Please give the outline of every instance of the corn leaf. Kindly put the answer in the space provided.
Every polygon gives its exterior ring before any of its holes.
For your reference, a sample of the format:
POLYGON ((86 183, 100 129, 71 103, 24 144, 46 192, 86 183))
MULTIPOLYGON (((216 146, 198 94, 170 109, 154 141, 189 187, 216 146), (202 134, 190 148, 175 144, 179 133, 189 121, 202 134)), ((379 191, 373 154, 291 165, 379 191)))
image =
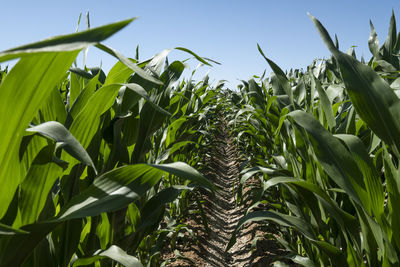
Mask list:
POLYGON ((48 195, 57 178, 61 176, 64 169, 53 160, 54 145, 43 147, 36 157, 20 187, 18 204, 21 218, 21 225, 13 224, 17 227, 23 225, 30 224, 36 222, 45 204, 48 195))
POLYGON ((73 262, 71 266, 86 266, 94 263, 102 259, 107 258, 112 259, 126 267, 143 267, 143 266, 137 258, 129 255, 119 247, 115 245, 111 245, 107 250, 103 250, 96 251, 92 257, 84 258, 80 258, 73 262))
POLYGON ((0 127, 2 130, 2 137, 0 140, 0 167, 0 177, 2 185, 0 189, 0 217, 3 216, 8 206, 21 179, 24 174, 20 172, 18 153, 20 144, 26 128, 31 121, 38 110, 47 99, 56 85, 64 75, 78 54, 78 50, 73 52, 55 53, 37 54, 22 58, 10 71, 0 85, 0 113, 4 115, 0 118, 0 127))
MULTIPOLYGON (((311 18, 328 48, 338 62, 347 92, 357 112, 360 116, 374 132, 378 136, 396 150, 398 155, 400 155, 400 126, 400 122, 398 119, 400 115, 400 100, 386 82, 374 71, 368 66, 359 62, 353 57, 339 51, 334 45, 327 31, 318 20, 310 15, 311 18)), ((388 46, 392 41, 387 41, 388 46)))
POLYGON ((97 171, 94 165, 92 160, 86 151, 82 146, 68 130, 61 124, 57 122, 52 121, 50 122, 46 122, 39 125, 28 128, 27 131, 32 132, 37 132, 44 136, 48 137, 52 139, 57 142, 57 147, 62 148, 68 153, 72 156, 88 166, 92 167, 97 175, 97 171))
POLYGON ((311 115, 305 112, 297 110, 290 113, 287 116, 292 118, 297 124, 306 130, 311 136, 311 140, 314 151, 323 168, 335 183, 347 193, 354 201, 362 206, 361 199, 366 200, 365 188, 362 174, 355 161, 352 156, 343 144, 328 131, 311 115))
POLYGON ((132 22, 135 18, 130 19, 102 26, 81 32, 72 34, 53 37, 37 42, 18 47, 1 52, 0 53, 0 62, 1 62, 21 57, 28 54, 48 52, 60 52, 81 50, 93 44, 103 41, 132 22))

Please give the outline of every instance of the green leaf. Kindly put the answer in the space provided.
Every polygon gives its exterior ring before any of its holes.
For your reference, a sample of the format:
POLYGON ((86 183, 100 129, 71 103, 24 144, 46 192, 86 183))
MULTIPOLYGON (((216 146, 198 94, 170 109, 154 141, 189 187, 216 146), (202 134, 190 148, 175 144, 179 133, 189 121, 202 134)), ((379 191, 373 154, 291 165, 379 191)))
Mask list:
POLYGON ((213 183, 206 178, 200 173, 195 169, 187 164, 182 162, 173 162, 175 163, 161 164, 149 164, 149 166, 162 170, 166 172, 177 176, 183 179, 189 180, 193 182, 197 185, 203 186, 212 190, 216 190, 217 188, 213 183))
POLYGON ((4 215, 10 202, 21 179, 25 174, 20 172, 22 167, 19 165, 18 150, 26 128, 36 114, 39 108, 45 103, 52 91, 64 76, 66 72, 73 62, 81 49, 91 44, 102 41, 130 23, 133 19, 132 19, 108 25, 79 33, 51 38, 43 41, 11 49, 0 53, 0 61, 10 60, 15 58, 22 57, 20 61, 15 65, 2 81, 0 88, 0 113, 3 114, 0 120, 0 127, 2 130, 2 136, 0 140, 0 167, 1 165, 0 176, 2 186, 0 190, 0 218, 4 215))
POLYGON ((10 226, 0 223, 0 236, 9 235, 26 234, 28 234, 28 232, 18 229, 16 229, 10 226))
POLYGON ((185 163, 179 162, 155 165, 139 164, 121 167, 103 174, 95 179, 92 185, 78 195, 74 197, 64 206, 55 220, 60 221, 99 215, 104 212, 114 211, 125 207, 130 203, 137 199, 159 181, 165 172, 175 175, 183 179, 192 181, 198 184, 214 189, 215 186, 194 169, 185 163))
POLYGON ((171 49, 166 49, 155 55, 145 67, 148 71, 150 71, 156 75, 160 77, 161 73, 163 66, 164 63, 167 59, 168 54, 171 52, 171 49))
POLYGON ((111 69, 107 75, 104 85, 112 84, 117 83, 125 83, 133 72, 133 70, 132 69, 128 67, 120 61, 118 61, 111 69))
POLYGON ((334 246, 324 241, 320 241, 316 239, 314 234, 307 223, 307 222, 300 218, 280 213, 273 211, 256 211, 246 215, 240 219, 230 240, 226 249, 227 252, 233 245, 236 241, 236 235, 238 230, 245 224, 250 222, 266 220, 270 220, 282 226, 288 227, 292 227, 302 234, 307 238, 315 245, 319 248, 330 257, 330 259, 335 266, 345 266, 346 260, 343 256, 343 252, 334 246))
POLYGON ((364 182, 362 174, 355 161, 350 153, 343 144, 328 131, 311 115, 303 111, 294 111, 286 115, 292 118, 296 123, 307 131, 311 137, 312 146, 317 157, 325 171, 337 185, 344 190, 354 201, 362 206, 361 200, 366 198, 364 182))
POLYGON ((96 228, 96 234, 99 239, 100 247, 101 249, 105 250, 109 244, 111 239, 112 239, 112 234, 111 225, 109 221, 107 213, 102 213, 101 215, 100 213, 101 222, 99 222, 96 228))
POLYGON ((286 116, 289 112, 289 109, 287 108, 283 108, 281 111, 280 117, 279 118, 279 122, 278 126, 275 131, 274 135, 278 135, 281 129, 286 118, 286 116))
POLYGON ((94 263, 102 259, 107 258, 114 260, 126 267, 143 267, 143 266, 137 258, 129 255, 119 247, 115 245, 111 245, 107 250, 102 250, 96 251, 92 257, 86 258, 80 258, 73 262, 71 266, 86 266, 94 263))
POLYGON ((380 59, 381 57, 380 53, 379 52, 379 41, 375 30, 371 20, 370 21, 370 27, 371 31, 370 36, 368 42, 369 48, 372 54, 376 59, 380 59))
MULTIPOLYGON (((153 134, 162 127, 169 115, 166 115, 165 112, 160 112, 154 108, 152 103, 146 102, 143 106, 141 110, 138 134, 131 161, 133 163, 138 163, 144 160, 143 158, 150 148, 150 139, 153 134)), ((174 61, 162 74, 160 78, 165 84, 157 90, 153 96, 154 101, 159 107, 164 108, 168 107, 170 103, 170 92, 174 83, 181 75, 184 69, 184 64, 178 61, 174 61)), ((144 83, 142 84, 145 89, 150 91, 153 87, 148 88, 148 84, 144 83)), ((149 64, 154 65, 151 61, 149 64)))
POLYGON ((93 74, 90 73, 82 69, 78 68, 69 68, 70 72, 78 75, 89 80, 93 78, 94 77, 93 74))
POLYGON ((387 186, 388 198, 389 206, 391 209, 391 214, 392 214, 390 219, 391 223, 391 228, 393 232, 393 238, 398 248, 400 245, 400 213, 396 211, 397 204, 400 199, 400 189, 399 172, 394 165, 388 151, 384 148, 384 156, 383 160, 384 160, 385 175, 387 186))
POLYGON ((359 62, 354 58, 339 51, 334 45, 328 33, 319 21, 310 15, 322 38, 329 49, 338 62, 340 68, 347 92, 357 112, 360 116, 374 132, 378 136, 395 150, 398 156, 400 155, 400 120, 398 119, 400 115, 400 100, 386 82, 374 71, 370 67, 359 62))
POLYGON ((313 261, 308 258, 309 257, 305 257, 295 254, 291 254, 284 256, 284 257, 293 261, 294 262, 303 266, 310 267, 314 267, 316 266, 313 261))
POLYGON ((60 223, 56 222, 54 223, 37 223, 30 225, 24 226, 19 230, 26 232, 26 234, 20 234, 5 236, 0 236, 0 267, 13 266, 20 266, 24 262, 28 255, 32 253, 33 249, 37 246, 40 241, 60 223))
POLYGON ((103 44, 96 44, 95 46, 101 50, 115 57, 128 67, 133 70, 136 74, 142 78, 155 84, 160 84, 161 86, 162 82, 148 73, 144 70, 140 68, 137 64, 134 63, 119 52, 118 51, 103 44))
POLYGON ((311 75, 312 79, 312 87, 313 85, 316 87, 321 103, 322 108, 324 112, 326 119, 328 123, 329 129, 333 129, 336 125, 336 121, 333 112, 332 108, 332 104, 329 99, 325 91, 322 87, 319 80, 318 80, 313 76, 315 75, 311 75))
POLYGON ((25 178, 20 187, 18 205, 21 218, 21 225, 24 225, 34 223, 39 217, 40 213, 44 207, 49 193, 57 178, 61 176, 64 169, 58 165, 53 159, 54 145, 50 145, 43 148, 38 154, 32 164, 25 178))
POLYGON ((155 163, 159 163, 163 161, 168 159, 168 157, 177 151, 181 148, 189 144, 191 144, 195 145, 196 143, 192 141, 184 141, 180 142, 177 142, 172 145, 171 148, 170 148, 166 150, 162 153, 160 154, 155 163))
POLYGON ((199 61, 206 65, 210 66, 212 65, 207 62, 201 57, 196 54, 190 50, 186 48, 180 47, 175 47, 175 49, 183 51, 188 53, 192 55, 199 61))
POLYGON ((384 205, 385 197, 381 179, 367 151, 362 142, 358 137, 351 135, 334 135, 344 141, 346 145, 349 149, 352 155, 363 174, 364 181, 368 195, 367 202, 365 206, 369 208, 369 214, 372 216, 376 216, 380 223, 383 223, 383 219, 384 209, 384 205))
POLYGON ((100 116, 105 112, 112 107, 121 85, 117 84, 109 84, 98 89, 88 100, 86 104, 76 116, 74 120, 69 129, 70 133, 77 139, 84 148, 88 147, 93 137, 98 130, 100 122, 100 116))
MULTIPOLYGON (((136 228, 136 232, 141 232, 145 229, 150 227, 155 226, 159 223, 159 221, 163 219, 163 213, 166 204, 171 202, 175 200, 179 195, 181 191, 186 188, 173 187, 169 187, 164 189, 159 192, 146 202, 142 210, 143 210, 141 214, 141 219, 136 228)), ((154 230, 156 229, 151 229, 154 230)))
POLYGON ((71 106, 75 103, 76 99, 81 92, 84 88, 84 84, 86 79, 72 72, 70 72, 70 80, 68 98, 68 105, 71 106))
MULTIPOLYGON (((269 188, 278 184, 282 184, 293 185, 307 190, 315 195, 321 202, 323 208, 322 212, 326 212, 340 225, 344 235, 349 234, 354 244, 360 244, 359 224, 356 218, 352 215, 346 212, 340 208, 337 204, 323 189, 316 185, 307 181, 302 180, 290 177, 277 177, 271 179, 266 182, 265 187, 265 191, 269 188)), ((304 199, 304 200, 307 205, 311 208, 315 201, 314 199, 308 199, 304 194, 300 196, 304 199)))
POLYGON ((132 22, 135 18, 130 19, 119 22, 106 25, 77 33, 53 37, 37 42, 25 45, 4 51, 0 53, 0 62, 16 58, 33 53, 54 52, 74 51, 83 49, 93 44, 103 41, 132 22))
POLYGON ((325 191, 318 186, 309 182, 290 177, 276 177, 267 181, 265 186, 265 190, 271 187, 281 183, 288 184, 292 184, 310 191, 312 193, 316 196, 321 200, 322 204, 342 227, 350 230, 349 232, 358 236, 359 235, 358 230, 358 225, 355 217, 348 213, 342 210, 329 196, 325 191))
POLYGON ((96 75, 95 77, 90 80, 79 94, 76 99, 70 107, 66 123, 66 127, 69 128, 73 120, 79 113, 87 103, 91 96, 95 93, 96 89, 96 88, 99 83, 98 79, 99 75, 96 75))
POLYGON ((22 138, 25 134, 25 130, 39 109, 47 99, 76 57, 79 51, 73 52, 36 54, 23 58, 12 68, 0 85, 0 113, 3 114, 0 120, 0 126, 2 133, 0 140, 0 173, 0 177, 2 185, 0 189, 0 217, 3 216, 8 206, 21 179, 25 174, 20 172, 19 156, 18 155, 22 138))
POLYGON ((394 10, 392 10, 392 14, 391 16, 388 34, 387 38, 382 48, 383 52, 383 59, 387 61, 391 64, 397 67, 399 67, 399 62, 397 56, 394 56, 393 53, 397 53, 398 52, 393 50, 396 46, 397 37, 396 22, 394 12, 394 10))
POLYGON ((312 230, 307 223, 300 218, 288 215, 273 211, 255 211, 246 215, 240 219, 230 240, 227 246, 226 251, 227 251, 233 246, 236 241, 237 232, 244 224, 257 221, 270 220, 275 222, 282 226, 289 227, 294 227, 308 238, 314 240, 315 236, 312 230))
POLYGON ((283 89, 280 90, 283 90, 289 98, 290 102, 293 103, 293 92, 290 85, 288 80, 284 72, 280 69, 278 65, 277 65, 271 60, 266 57, 261 49, 259 45, 257 45, 258 47, 258 49, 261 54, 268 63, 275 74, 279 82, 279 87, 283 89))
POLYGON ((152 107, 156 110, 162 114, 169 116, 171 116, 171 114, 167 111, 159 106, 154 102, 151 100, 148 94, 143 87, 142 87, 138 84, 133 83, 129 83, 127 84, 122 84, 120 85, 124 86, 129 89, 135 94, 140 97, 145 99, 148 103, 149 102, 152 107))
POLYGON ((59 221, 68 220, 76 218, 81 218, 89 216, 95 216, 105 212, 115 211, 124 207, 138 198, 158 182, 163 173, 145 164, 135 164, 137 165, 126 166, 118 168, 103 174, 95 179, 92 185, 78 195, 74 197, 63 207, 58 216, 54 220, 59 221))
POLYGON ((97 175, 97 171, 94 165, 92 160, 86 151, 82 146, 68 130, 61 124, 52 120, 51 122, 46 122, 39 125, 28 128, 27 131, 32 132, 37 132, 56 141, 58 148, 62 148, 72 156, 88 166, 92 167, 97 175))
POLYGON ((41 116, 42 116, 44 121, 57 121, 61 123, 62 124, 64 124, 67 116, 67 112, 62 98, 59 91, 59 88, 55 87, 52 91, 50 96, 49 97, 46 102, 40 109, 41 116))
POLYGON ((187 117, 183 116, 175 120, 168 126, 168 130, 166 139, 165 144, 167 148, 170 144, 175 142, 176 138, 176 134, 179 129, 183 123, 184 123, 187 121, 187 117))
POLYGON ((104 212, 108 212, 118 210, 127 206, 134 201, 138 199, 151 188, 167 173, 171 173, 178 176, 183 179, 193 180, 199 184, 209 184, 209 182, 191 167, 184 163, 178 162, 174 163, 155 165, 139 164, 126 166, 118 168, 103 174, 95 179, 93 183, 88 188, 72 198, 68 203, 64 205, 57 217, 41 222, 25 226, 21 230, 31 232, 23 236, 18 235, 0 239, 0 263, 8 266, 12 263, 21 264, 40 241, 57 226, 64 221, 92 216, 97 216, 104 212))

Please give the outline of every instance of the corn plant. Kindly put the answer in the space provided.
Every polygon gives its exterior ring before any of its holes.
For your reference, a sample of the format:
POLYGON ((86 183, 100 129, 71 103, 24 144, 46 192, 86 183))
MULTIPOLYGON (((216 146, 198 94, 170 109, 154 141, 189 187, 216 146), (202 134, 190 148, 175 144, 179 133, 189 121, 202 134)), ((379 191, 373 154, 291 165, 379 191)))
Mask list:
MULTIPOLYGON (((304 71, 296 70, 285 73, 259 49, 273 71, 272 76, 264 80, 244 82, 240 91, 232 94, 229 107, 233 107, 230 115, 232 130, 237 136, 237 144, 245 151, 247 168, 243 168, 237 198, 242 201, 241 190, 249 178, 258 177, 261 186, 254 189, 255 193, 247 214, 238 224, 237 230, 249 221, 269 220, 280 227, 282 244, 290 253, 287 257, 304 266, 379 266, 399 266, 398 216, 395 207, 398 194, 398 160, 399 156, 397 83, 398 79, 400 38, 396 31, 394 13, 390 22, 389 35, 381 48, 372 23, 369 45, 373 57, 367 62, 357 60, 354 50, 344 53, 339 50, 338 39, 332 40, 326 30, 318 20, 310 16, 333 57, 327 60, 316 60, 304 71), (270 209, 251 211, 256 207, 266 203, 270 209)), ((234 233, 228 248, 236 241, 234 233)))
MULTIPOLYGON (((19 59, 15 66, 1 71, 0 99, 3 116, 0 123, 2 129, 0 159, 1 202, 0 209, 0 266, 57 266, 119 263, 128 266, 140 266, 144 263, 160 264, 156 254, 149 252, 149 248, 163 245, 165 235, 159 225, 166 215, 165 206, 177 200, 178 207, 189 194, 199 194, 198 187, 214 190, 214 186, 192 167, 199 162, 197 150, 187 148, 201 145, 202 136, 187 135, 204 113, 205 104, 213 98, 214 91, 205 86, 193 86, 192 81, 181 87, 176 85, 185 67, 181 61, 175 61, 168 65, 167 56, 170 50, 166 50, 145 61, 125 57, 115 49, 105 46, 101 42, 133 21, 131 19, 69 35, 55 37, 5 51, 0 54, 0 63, 12 59, 19 59), (90 44, 118 59, 107 75, 99 68, 71 67, 80 51, 85 50, 90 44), (182 102, 181 93, 186 94, 190 97, 182 102)), ((186 48, 178 47, 204 64, 210 64, 186 48)))

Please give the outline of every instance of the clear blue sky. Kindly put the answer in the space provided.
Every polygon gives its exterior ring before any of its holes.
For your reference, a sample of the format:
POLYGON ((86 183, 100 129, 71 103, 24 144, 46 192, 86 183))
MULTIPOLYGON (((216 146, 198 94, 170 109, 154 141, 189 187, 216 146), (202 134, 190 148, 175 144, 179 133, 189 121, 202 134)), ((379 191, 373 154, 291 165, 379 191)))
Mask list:
MULTIPOLYGON (((71 33, 75 31, 79 14, 89 11, 92 27, 133 17, 139 17, 133 23, 109 39, 105 43, 120 51, 127 56, 134 57, 136 45, 140 45, 140 59, 144 60, 165 49, 179 46, 188 48, 202 56, 210 58, 222 63, 211 68, 203 67, 196 77, 198 80, 208 70, 212 81, 223 79, 229 80, 228 86, 236 87, 240 80, 246 80, 253 75, 261 75, 265 69, 271 71, 257 49, 258 42, 265 54, 284 70, 292 68, 304 68, 316 58, 328 57, 329 53, 306 13, 309 12, 320 20, 332 36, 337 33, 341 50, 346 50, 351 46, 357 46, 356 52, 359 57, 363 55, 366 59, 370 58, 367 41, 370 33, 369 19, 373 20, 381 45, 386 38, 392 8, 400 19, 400 0, 379 1, 365 0, 338 0, 334 1, 316 0, 246 0, 208 0, 196 1, 192 0, 144 1, 131 0, 121 1, 117 0, 111 1, 92 0, 80 1, 73 0, 67 1, 23 1, 16 0, 2 2, 1 7, 0 50, 5 50, 10 48, 56 35, 71 33)), ((100 62, 107 72, 115 62, 113 58, 91 47, 89 51, 88 67, 98 66, 100 62)), ((171 59, 186 59, 188 54, 176 51, 171 53, 171 59)), ((79 29, 85 29, 84 15, 79 29)), ((192 69, 197 63, 192 59, 192 69)), ((186 76, 191 72, 187 71, 186 76)))

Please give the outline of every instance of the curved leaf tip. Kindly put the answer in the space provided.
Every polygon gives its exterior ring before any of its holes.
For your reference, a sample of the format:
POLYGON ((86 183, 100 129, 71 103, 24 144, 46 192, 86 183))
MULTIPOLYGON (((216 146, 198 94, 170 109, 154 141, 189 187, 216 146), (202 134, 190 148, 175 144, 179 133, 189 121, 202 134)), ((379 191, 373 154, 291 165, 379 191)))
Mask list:
POLYGON ((0 52, 0 62, 10 60, 34 53, 49 52, 63 52, 80 50, 90 45, 98 43, 108 38, 131 23, 136 17, 129 19, 105 25, 72 34, 62 35, 51 37, 40 41, 17 47, 0 52))
POLYGON ((75 158, 79 160, 88 166, 92 167, 95 173, 97 174, 97 171, 94 165, 92 160, 89 155, 79 142, 61 123, 54 121, 49 121, 36 126, 31 127, 25 130, 31 132, 36 132, 42 135, 52 139, 57 142, 58 147, 62 147, 65 151, 75 158))

